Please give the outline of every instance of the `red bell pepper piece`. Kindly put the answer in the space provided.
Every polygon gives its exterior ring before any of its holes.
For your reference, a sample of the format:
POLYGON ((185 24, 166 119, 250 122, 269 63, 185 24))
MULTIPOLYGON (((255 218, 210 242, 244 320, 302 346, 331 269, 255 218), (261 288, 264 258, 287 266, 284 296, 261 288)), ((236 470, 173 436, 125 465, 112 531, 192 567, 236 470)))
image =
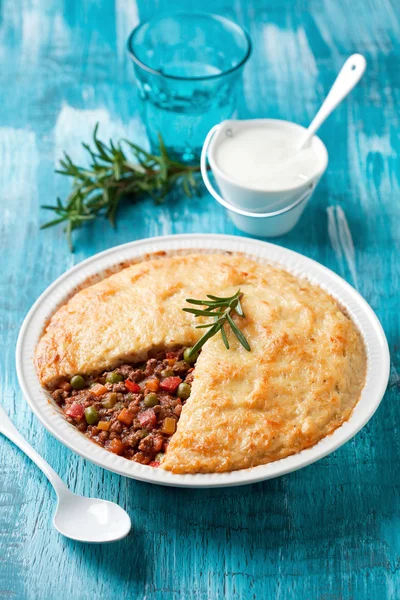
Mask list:
POLYGON ((160 388, 165 391, 172 393, 174 393, 178 387, 182 380, 180 377, 176 376, 172 376, 164 379, 160 384, 160 388))
POLYGON ((157 419, 156 415, 153 409, 149 409, 137 415, 137 417, 140 423, 143 428, 148 428, 149 426, 153 427, 156 425, 157 419))
POLYGON ((149 464, 148 462, 149 466, 156 468, 159 467, 160 463, 159 461, 151 461, 149 464))
POLYGON ((71 417, 75 419, 79 419, 83 418, 84 414, 84 408, 81 404, 74 402, 66 412, 66 415, 71 417))
POLYGON ((129 392, 136 393, 140 393, 142 390, 140 386, 136 383, 129 380, 127 380, 123 383, 125 383, 125 387, 127 388, 129 392))

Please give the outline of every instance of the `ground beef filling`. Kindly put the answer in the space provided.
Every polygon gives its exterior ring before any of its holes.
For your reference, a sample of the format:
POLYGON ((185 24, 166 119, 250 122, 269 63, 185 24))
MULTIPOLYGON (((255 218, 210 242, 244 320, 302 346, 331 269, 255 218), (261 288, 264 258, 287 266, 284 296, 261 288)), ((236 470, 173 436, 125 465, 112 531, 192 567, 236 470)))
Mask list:
POLYGON ((96 377, 75 375, 68 381, 60 382, 52 396, 64 413, 67 420, 90 439, 112 452, 131 460, 158 468, 170 440, 175 431, 183 406, 189 397, 194 369, 193 365, 184 360, 184 347, 173 351, 161 352, 141 364, 125 364, 112 371, 107 371, 96 377))

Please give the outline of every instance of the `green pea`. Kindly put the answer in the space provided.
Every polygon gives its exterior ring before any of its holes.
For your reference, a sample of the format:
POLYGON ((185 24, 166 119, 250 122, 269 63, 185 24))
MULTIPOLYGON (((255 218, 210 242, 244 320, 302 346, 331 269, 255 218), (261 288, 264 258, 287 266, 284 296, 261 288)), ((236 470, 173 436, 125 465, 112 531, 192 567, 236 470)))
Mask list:
POLYGON ((188 383, 183 382, 181 383, 180 383, 177 389, 177 396, 182 399, 185 400, 189 398, 191 391, 191 387, 188 383))
POLYGON ((97 410, 92 406, 85 408, 85 416, 86 422, 90 425, 96 425, 99 421, 99 414, 97 410))
POLYGON ((110 409, 114 407, 117 401, 117 394, 115 393, 108 393, 104 398, 101 403, 104 408, 110 409))
POLYGON ((109 383, 115 384, 120 382, 124 379, 122 375, 115 371, 108 373, 106 377, 106 381, 109 383))
POLYGON ((164 378, 174 376, 174 370, 170 368, 168 368, 161 371, 161 376, 164 378))
POLYGON ((149 408, 156 406, 158 403, 158 395, 155 393, 151 392, 145 396, 144 401, 143 401, 145 406, 149 408))
POLYGON ((86 385, 85 381, 83 377, 79 375, 75 375, 70 379, 70 383, 73 389, 78 390, 83 389, 86 385))
POLYGON ((192 349, 192 348, 189 347, 184 350, 183 359, 189 364, 194 364, 196 361, 198 357, 199 353, 197 352, 190 356, 189 356, 192 349))

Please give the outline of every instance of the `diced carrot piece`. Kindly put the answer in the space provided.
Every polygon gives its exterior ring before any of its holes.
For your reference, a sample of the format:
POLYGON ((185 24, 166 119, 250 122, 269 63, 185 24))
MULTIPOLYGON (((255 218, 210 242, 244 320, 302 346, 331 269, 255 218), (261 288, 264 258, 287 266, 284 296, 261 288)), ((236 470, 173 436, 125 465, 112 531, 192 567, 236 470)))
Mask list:
POLYGON ((97 428, 103 431, 108 431, 110 427, 111 423, 110 421, 99 421, 97 424, 97 428))
POLYGON ((99 397, 103 395, 109 391, 106 386, 105 386, 101 384, 97 384, 90 388, 90 393, 97 397, 99 397))
POLYGON ((162 432, 168 435, 173 435, 171 434, 175 433, 176 427, 176 423, 175 419, 168 417, 166 417, 163 423, 162 432))
POLYGON ((151 391, 153 392, 157 392, 160 386, 158 379, 150 379, 152 380, 148 380, 145 385, 146 389, 151 391))
POLYGON ((168 365, 171 366, 175 365, 176 361, 177 362, 176 358, 167 358, 168 365))
POLYGON ((109 450, 114 453, 120 455, 124 451, 125 447, 125 446, 120 439, 116 438, 114 439, 113 439, 108 447, 109 450))
POLYGON ((130 411, 125 408, 123 408, 119 414, 117 418, 121 422, 127 426, 129 426, 133 423, 134 417, 134 416, 130 411))

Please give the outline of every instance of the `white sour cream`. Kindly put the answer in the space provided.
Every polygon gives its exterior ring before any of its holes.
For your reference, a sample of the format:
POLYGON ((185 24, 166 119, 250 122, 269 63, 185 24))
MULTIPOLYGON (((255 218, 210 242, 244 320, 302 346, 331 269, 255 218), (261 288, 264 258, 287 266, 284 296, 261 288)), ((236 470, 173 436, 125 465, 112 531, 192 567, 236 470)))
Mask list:
POLYGON ((308 148, 301 151, 296 151, 302 131, 288 127, 266 126, 242 128, 233 133, 230 137, 226 136, 218 145, 215 152, 215 163, 223 173, 238 184, 251 189, 266 190, 286 190, 311 180, 322 170, 323 158, 315 149, 313 144, 308 148))

